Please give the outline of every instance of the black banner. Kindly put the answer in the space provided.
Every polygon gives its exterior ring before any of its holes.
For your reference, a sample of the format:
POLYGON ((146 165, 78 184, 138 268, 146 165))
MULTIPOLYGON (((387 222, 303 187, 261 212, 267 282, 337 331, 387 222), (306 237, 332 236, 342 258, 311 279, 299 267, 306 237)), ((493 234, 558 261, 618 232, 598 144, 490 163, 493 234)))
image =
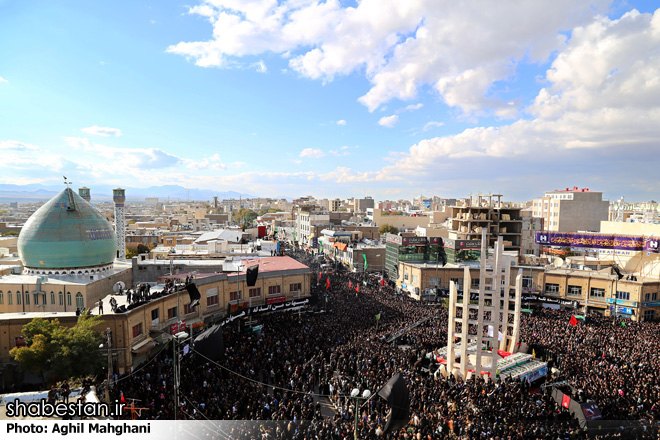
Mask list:
POLYGON ((236 319, 246 316, 268 312, 296 310, 309 304, 309 297, 301 300, 283 302, 275 304, 269 304, 250 307, 236 311, 219 324, 223 326, 234 321, 236 319))

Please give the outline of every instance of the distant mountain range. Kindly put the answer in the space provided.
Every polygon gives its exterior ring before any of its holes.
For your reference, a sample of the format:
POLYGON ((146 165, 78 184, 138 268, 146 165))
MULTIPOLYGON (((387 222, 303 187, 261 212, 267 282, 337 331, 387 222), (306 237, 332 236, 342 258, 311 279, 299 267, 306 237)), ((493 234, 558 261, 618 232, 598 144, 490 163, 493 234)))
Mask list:
MULTIPOLYGON (((204 189, 190 189, 177 185, 165 185, 145 188, 137 188, 125 187, 127 200, 144 201, 145 197, 158 197, 160 201, 177 201, 211 201, 215 195, 220 200, 234 198, 254 198, 255 196, 249 194, 232 191, 220 192, 204 189)), ((32 184, 24 185, 0 184, 0 204, 15 201, 31 201, 48 200, 63 190, 63 185, 49 185, 32 184)), ((105 185, 90 187, 92 200, 111 201, 113 186, 105 185)), ((77 192, 79 187, 72 187, 77 192)))

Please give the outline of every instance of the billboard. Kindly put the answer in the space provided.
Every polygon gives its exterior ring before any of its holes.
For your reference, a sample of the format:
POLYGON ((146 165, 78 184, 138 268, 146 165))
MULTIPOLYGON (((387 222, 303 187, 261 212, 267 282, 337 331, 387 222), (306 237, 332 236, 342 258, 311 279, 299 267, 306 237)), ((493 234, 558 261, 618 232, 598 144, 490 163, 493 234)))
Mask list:
POLYGON ((656 253, 660 252, 660 239, 655 237, 635 236, 627 236, 608 234, 584 233, 546 232, 536 232, 536 236, 535 243, 543 245, 582 248, 605 249, 615 249, 627 251, 639 251, 652 252, 656 253))

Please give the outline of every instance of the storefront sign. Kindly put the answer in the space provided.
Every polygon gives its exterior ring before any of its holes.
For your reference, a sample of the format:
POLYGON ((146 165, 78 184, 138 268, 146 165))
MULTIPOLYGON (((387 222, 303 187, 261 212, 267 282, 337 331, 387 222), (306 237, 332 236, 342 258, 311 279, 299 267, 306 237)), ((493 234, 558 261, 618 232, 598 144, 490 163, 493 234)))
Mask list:
POLYGON ((286 301, 286 297, 285 295, 282 295, 278 296, 270 297, 266 298, 266 304, 277 304, 286 301))
POLYGON ((182 331, 186 331, 186 320, 181 321, 170 325, 170 334, 174 335, 182 331))
POLYGON ((426 245, 427 243, 427 238, 425 237, 401 237, 402 245, 426 245))

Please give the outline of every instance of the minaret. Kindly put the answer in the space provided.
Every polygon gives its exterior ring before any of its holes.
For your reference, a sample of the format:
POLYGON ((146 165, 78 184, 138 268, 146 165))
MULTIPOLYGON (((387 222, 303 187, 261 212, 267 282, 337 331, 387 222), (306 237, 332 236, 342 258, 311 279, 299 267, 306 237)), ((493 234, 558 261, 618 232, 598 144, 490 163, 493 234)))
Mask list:
POLYGON ((81 187, 78 192, 81 197, 82 198, 89 203, 90 203, 91 197, 90 193, 90 189, 86 187, 81 187))
POLYGON ((125 193, 125 189, 117 188, 113 190, 113 200, 115 204, 115 229, 117 241, 117 259, 126 259, 125 234, 125 215, 124 211, 125 193))

